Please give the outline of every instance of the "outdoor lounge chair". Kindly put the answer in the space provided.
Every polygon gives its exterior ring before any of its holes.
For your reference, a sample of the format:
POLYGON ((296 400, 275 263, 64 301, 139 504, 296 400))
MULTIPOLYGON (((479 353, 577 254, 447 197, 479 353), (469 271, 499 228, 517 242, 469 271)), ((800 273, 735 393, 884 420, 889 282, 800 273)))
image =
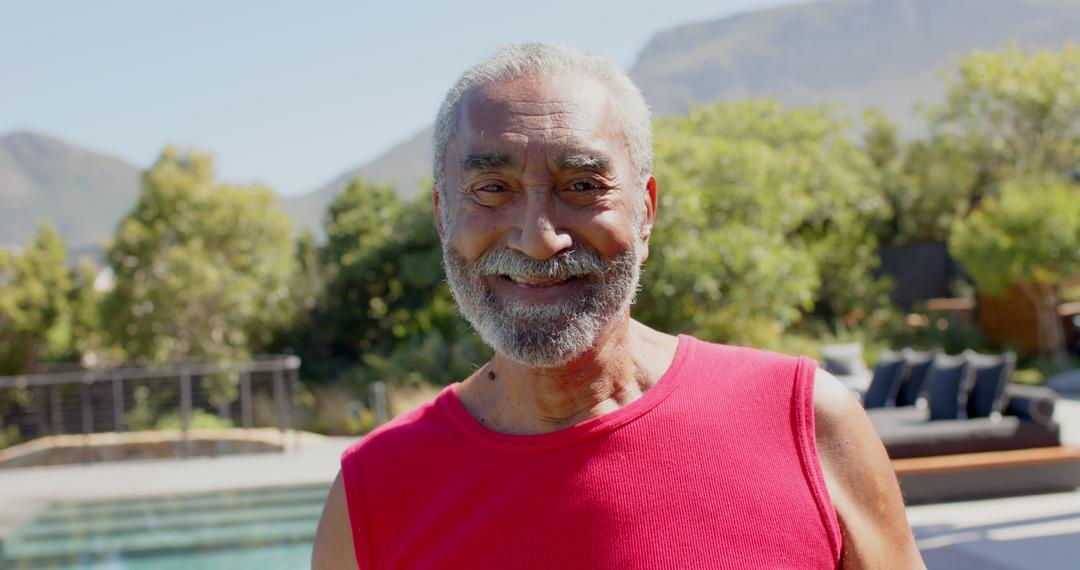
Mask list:
POLYGON ((876 374, 864 398, 867 412, 892 459, 1009 450, 1060 445, 1060 428, 1052 419, 1057 394, 1046 388, 1009 384, 1008 380, 1015 365, 1015 354, 987 355, 968 351, 961 355, 951 356, 934 352, 921 352, 904 349, 898 361, 896 352, 886 351, 875 369, 876 374))
POLYGON ((883 440, 908 503, 1069 490, 1080 486, 1080 450, 1061 445, 1060 426, 1052 419, 1058 395, 1048 388, 1008 383, 1016 362, 1016 354, 987 355, 969 351, 957 356, 907 350, 883 352, 864 400, 869 417, 883 440), (913 401, 913 405, 898 405, 903 401, 913 401), (906 400, 900 397, 906 387, 906 400), (921 367, 921 378, 914 377, 921 367))

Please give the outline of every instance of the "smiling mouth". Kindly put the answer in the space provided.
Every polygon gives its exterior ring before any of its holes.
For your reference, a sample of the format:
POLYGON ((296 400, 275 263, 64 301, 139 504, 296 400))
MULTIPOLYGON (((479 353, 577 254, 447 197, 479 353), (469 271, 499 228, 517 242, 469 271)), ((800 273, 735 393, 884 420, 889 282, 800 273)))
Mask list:
POLYGON ((570 282, 579 278, 575 276, 555 278, 527 277, 523 277, 504 275, 499 275, 501 279, 511 282, 517 285, 532 288, 543 288, 556 286, 570 282))

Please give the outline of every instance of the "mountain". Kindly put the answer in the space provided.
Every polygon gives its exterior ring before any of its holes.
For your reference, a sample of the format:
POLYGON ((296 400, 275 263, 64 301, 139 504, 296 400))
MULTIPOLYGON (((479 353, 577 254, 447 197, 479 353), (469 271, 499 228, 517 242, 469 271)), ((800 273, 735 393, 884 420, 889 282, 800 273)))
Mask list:
POLYGON ((38 220, 47 221, 65 238, 70 246, 88 246, 101 243, 109 237, 119 219, 136 202, 139 186, 139 169, 123 160, 102 154, 38 133, 19 131, 0 137, 0 246, 22 246, 36 233, 38 220))
MULTIPOLYGON (((26 244, 36 232, 38 220, 46 221, 64 237, 73 254, 90 252, 94 258, 101 258, 100 245, 111 236, 119 220, 136 202, 140 187, 140 169, 120 159, 95 152, 44 134, 20 131, 0 137, 0 247, 19 247, 26 244)), ((430 152, 432 129, 425 129, 370 162, 338 176, 314 192, 282 199, 283 206, 300 228, 309 228, 319 233, 322 213, 341 187, 358 174, 373 182, 396 184, 399 194, 405 197, 415 196, 424 182, 430 177, 430 152)))
MULTIPOLYGON (((1022 46, 1056 46, 1068 41, 1080 42, 1080 0, 828 0, 751 12, 712 21, 687 25, 660 32, 648 41, 630 72, 658 115, 684 112, 689 104, 754 97, 773 97, 792 107, 830 101, 856 119, 867 106, 878 106, 908 134, 919 133, 927 128, 914 108, 918 102, 931 103, 941 100, 942 88, 941 74, 957 56, 974 49, 1000 49, 1012 41, 1022 46)), ((291 199, 304 207, 308 228, 351 174, 359 171, 379 181, 399 181, 398 188, 405 195, 415 194, 418 172, 429 172, 430 129, 393 148, 373 162, 346 173, 315 192, 291 199)))
MULTIPOLYGON (((940 75, 955 57, 974 49, 999 49, 1012 40, 1022 46, 1055 46, 1069 40, 1080 43, 1080 0, 829 0, 751 12, 721 19, 681 26, 656 34, 644 47, 630 72, 659 114, 680 113, 693 103, 753 97, 773 97, 788 105, 806 105, 830 100, 855 117, 868 105, 880 107, 910 135, 926 130, 921 118, 911 111, 916 102, 938 102, 942 92, 940 75)), ((34 231, 34 218, 41 217, 53 224, 74 245, 94 243, 108 236, 124 211, 135 202, 139 172, 129 164, 34 133, 15 133, 0 139, 0 244, 23 244, 34 231)), ((318 231, 322 214, 339 189, 358 172, 370 181, 395 183, 401 196, 413 197, 430 174, 430 128, 393 147, 374 160, 343 173, 312 192, 282 200, 298 225, 318 231)))
POLYGON ((430 159, 433 128, 427 128, 393 147, 372 161, 343 173, 314 191, 302 195, 283 198, 283 204, 299 228, 307 228, 320 235, 322 216, 327 206, 344 186, 358 174, 370 182, 395 184, 398 194, 403 197, 410 198, 418 194, 425 181, 430 179, 430 159))
POLYGON ((922 119, 911 110, 917 101, 936 102, 942 97, 941 74, 957 56, 974 49, 1000 49, 1012 40, 1022 46, 1057 46, 1067 40, 1080 41, 1080 2, 1075 0, 831 0, 747 13, 719 20, 683 26, 654 35, 642 51, 631 73, 658 114, 683 112, 690 103, 753 97, 774 97, 788 105, 810 105, 825 101, 835 102, 855 117, 868 105, 878 106, 909 132, 924 130, 922 119))

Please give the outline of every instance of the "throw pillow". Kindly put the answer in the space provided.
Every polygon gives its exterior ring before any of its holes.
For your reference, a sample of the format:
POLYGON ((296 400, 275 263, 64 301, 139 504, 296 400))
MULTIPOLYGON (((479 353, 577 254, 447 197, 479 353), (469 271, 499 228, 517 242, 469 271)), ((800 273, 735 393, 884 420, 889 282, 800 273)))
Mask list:
POLYGON ((914 406, 922 395, 926 385, 927 375, 933 362, 936 352, 922 352, 909 349, 904 349, 902 353, 908 371, 906 376, 903 380, 896 397, 896 407, 914 406))
POLYGON ((878 361, 875 365, 871 382, 863 399, 864 409, 883 407, 894 401, 902 382, 905 370, 905 361, 900 353, 892 351, 883 351, 878 361))
POLYGON ((974 381, 966 405, 968 417, 987 417, 1003 408, 1005 403, 1005 387, 1015 365, 1016 355, 1012 351, 1001 355, 985 355, 967 351, 965 355, 974 373, 974 381))
POLYGON ((967 360, 963 355, 957 356, 938 355, 934 360, 928 374, 927 387, 927 396, 931 421, 960 418, 960 413, 964 408, 970 382, 970 371, 967 360))

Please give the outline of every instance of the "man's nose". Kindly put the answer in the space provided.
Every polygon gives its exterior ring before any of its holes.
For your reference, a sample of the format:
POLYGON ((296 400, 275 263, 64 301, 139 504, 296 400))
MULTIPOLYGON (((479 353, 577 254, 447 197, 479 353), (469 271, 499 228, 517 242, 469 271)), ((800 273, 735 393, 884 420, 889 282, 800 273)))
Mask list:
POLYGON ((557 212, 557 206, 548 192, 526 197, 526 206, 510 236, 508 246, 513 248, 535 259, 544 260, 563 250, 572 248, 573 240, 569 233, 559 227, 557 212))

